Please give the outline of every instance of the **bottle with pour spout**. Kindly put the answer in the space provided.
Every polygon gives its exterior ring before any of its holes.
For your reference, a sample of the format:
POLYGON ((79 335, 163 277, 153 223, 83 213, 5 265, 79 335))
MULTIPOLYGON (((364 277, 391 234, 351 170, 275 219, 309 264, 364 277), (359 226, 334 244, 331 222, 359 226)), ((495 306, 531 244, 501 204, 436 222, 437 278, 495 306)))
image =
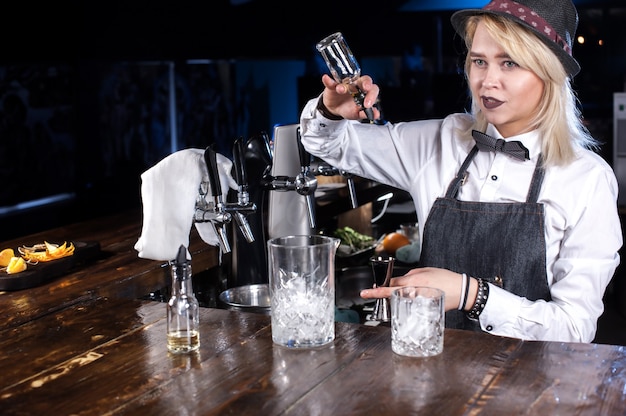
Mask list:
POLYGON ((172 293, 167 305, 167 344, 168 350, 174 353, 184 353, 194 351, 198 349, 200 344, 199 339, 199 303, 193 292, 191 263, 186 259, 187 248, 181 244, 176 258, 171 265, 172 287, 172 293))

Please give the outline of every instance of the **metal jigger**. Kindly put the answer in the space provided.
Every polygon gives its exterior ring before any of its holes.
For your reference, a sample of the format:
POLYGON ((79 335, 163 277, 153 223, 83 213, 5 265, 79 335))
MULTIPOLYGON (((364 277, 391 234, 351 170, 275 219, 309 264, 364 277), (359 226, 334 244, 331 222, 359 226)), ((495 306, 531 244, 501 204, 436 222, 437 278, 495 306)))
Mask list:
MULTIPOLYGON (((373 288, 380 287, 388 287, 392 276, 395 259, 391 257, 384 258, 379 256, 370 258, 370 262, 372 269, 374 280, 373 288)), ((390 322, 391 318, 389 298, 377 298, 375 304, 371 317, 371 321, 390 322)))

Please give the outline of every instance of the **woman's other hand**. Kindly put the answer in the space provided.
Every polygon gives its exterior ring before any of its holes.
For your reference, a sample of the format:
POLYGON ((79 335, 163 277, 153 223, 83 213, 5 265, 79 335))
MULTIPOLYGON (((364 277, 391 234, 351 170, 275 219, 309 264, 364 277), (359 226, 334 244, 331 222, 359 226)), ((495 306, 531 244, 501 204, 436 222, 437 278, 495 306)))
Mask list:
MULTIPOLYGON (((444 269, 429 267, 413 269, 403 276, 393 277, 390 282, 390 286, 363 290, 359 293, 361 297, 367 299, 383 298, 390 297, 391 293, 395 288, 403 286, 424 286, 438 288, 445 292, 445 310, 448 311, 458 308, 462 289, 462 274, 457 273, 444 269)), ((472 305, 477 288, 477 283, 475 279, 471 279, 470 294, 468 297, 467 305, 472 305)))

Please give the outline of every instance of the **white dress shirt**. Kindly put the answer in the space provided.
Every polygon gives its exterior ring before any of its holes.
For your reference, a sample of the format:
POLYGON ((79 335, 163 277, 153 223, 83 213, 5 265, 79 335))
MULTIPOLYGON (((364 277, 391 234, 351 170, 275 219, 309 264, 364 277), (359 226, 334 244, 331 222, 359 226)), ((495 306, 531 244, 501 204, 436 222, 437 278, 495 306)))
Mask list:
MULTIPOLYGON (((617 207, 618 183, 611 168, 597 153, 579 148, 576 160, 568 166, 547 167, 538 202, 545 206, 545 225, 547 277, 553 301, 531 301, 490 284, 489 299, 480 317, 481 327, 493 326, 493 334, 532 340, 591 342, 595 336, 597 320, 603 311, 603 295, 619 263, 618 251, 623 243, 617 207)), ((407 191, 413 199, 421 233, 435 199, 442 196, 474 144, 474 140, 458 133, 468 130, 473 120, 469 114, 453 114, 444 119, 404 122, 395 124, 377 125, 345 120, 334 121, 326 119, 316 111, 317 98, 308 102, 301 115, 301 135, 304 146, 310 153, 347 172, 407 191)), ((531 161, 519 161, 501 153, 479 152, 468 168, 469 177, 458 193, 459 200, 487 202, 524 202, 541 148, 541 137, 534 131, 506 139, 520 141, 529 149, 531 161)), ((486 133, 499 138, 503 136, 490 124, 486 133)))

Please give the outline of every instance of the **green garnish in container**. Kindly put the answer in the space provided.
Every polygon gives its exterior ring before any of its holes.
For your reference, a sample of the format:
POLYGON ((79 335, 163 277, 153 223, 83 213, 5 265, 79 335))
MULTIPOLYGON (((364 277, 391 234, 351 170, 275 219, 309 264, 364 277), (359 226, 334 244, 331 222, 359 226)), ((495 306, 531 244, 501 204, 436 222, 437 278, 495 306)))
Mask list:
POLYGON ((345 227, 338 229, 334 232, 334 236, 340 239, 341 243, 339 244, 349 247, 351 252, 357 252, 361 250, 370 248, 377 242, 373 237, 369 236, 359 233, 350 227, 345 227))

